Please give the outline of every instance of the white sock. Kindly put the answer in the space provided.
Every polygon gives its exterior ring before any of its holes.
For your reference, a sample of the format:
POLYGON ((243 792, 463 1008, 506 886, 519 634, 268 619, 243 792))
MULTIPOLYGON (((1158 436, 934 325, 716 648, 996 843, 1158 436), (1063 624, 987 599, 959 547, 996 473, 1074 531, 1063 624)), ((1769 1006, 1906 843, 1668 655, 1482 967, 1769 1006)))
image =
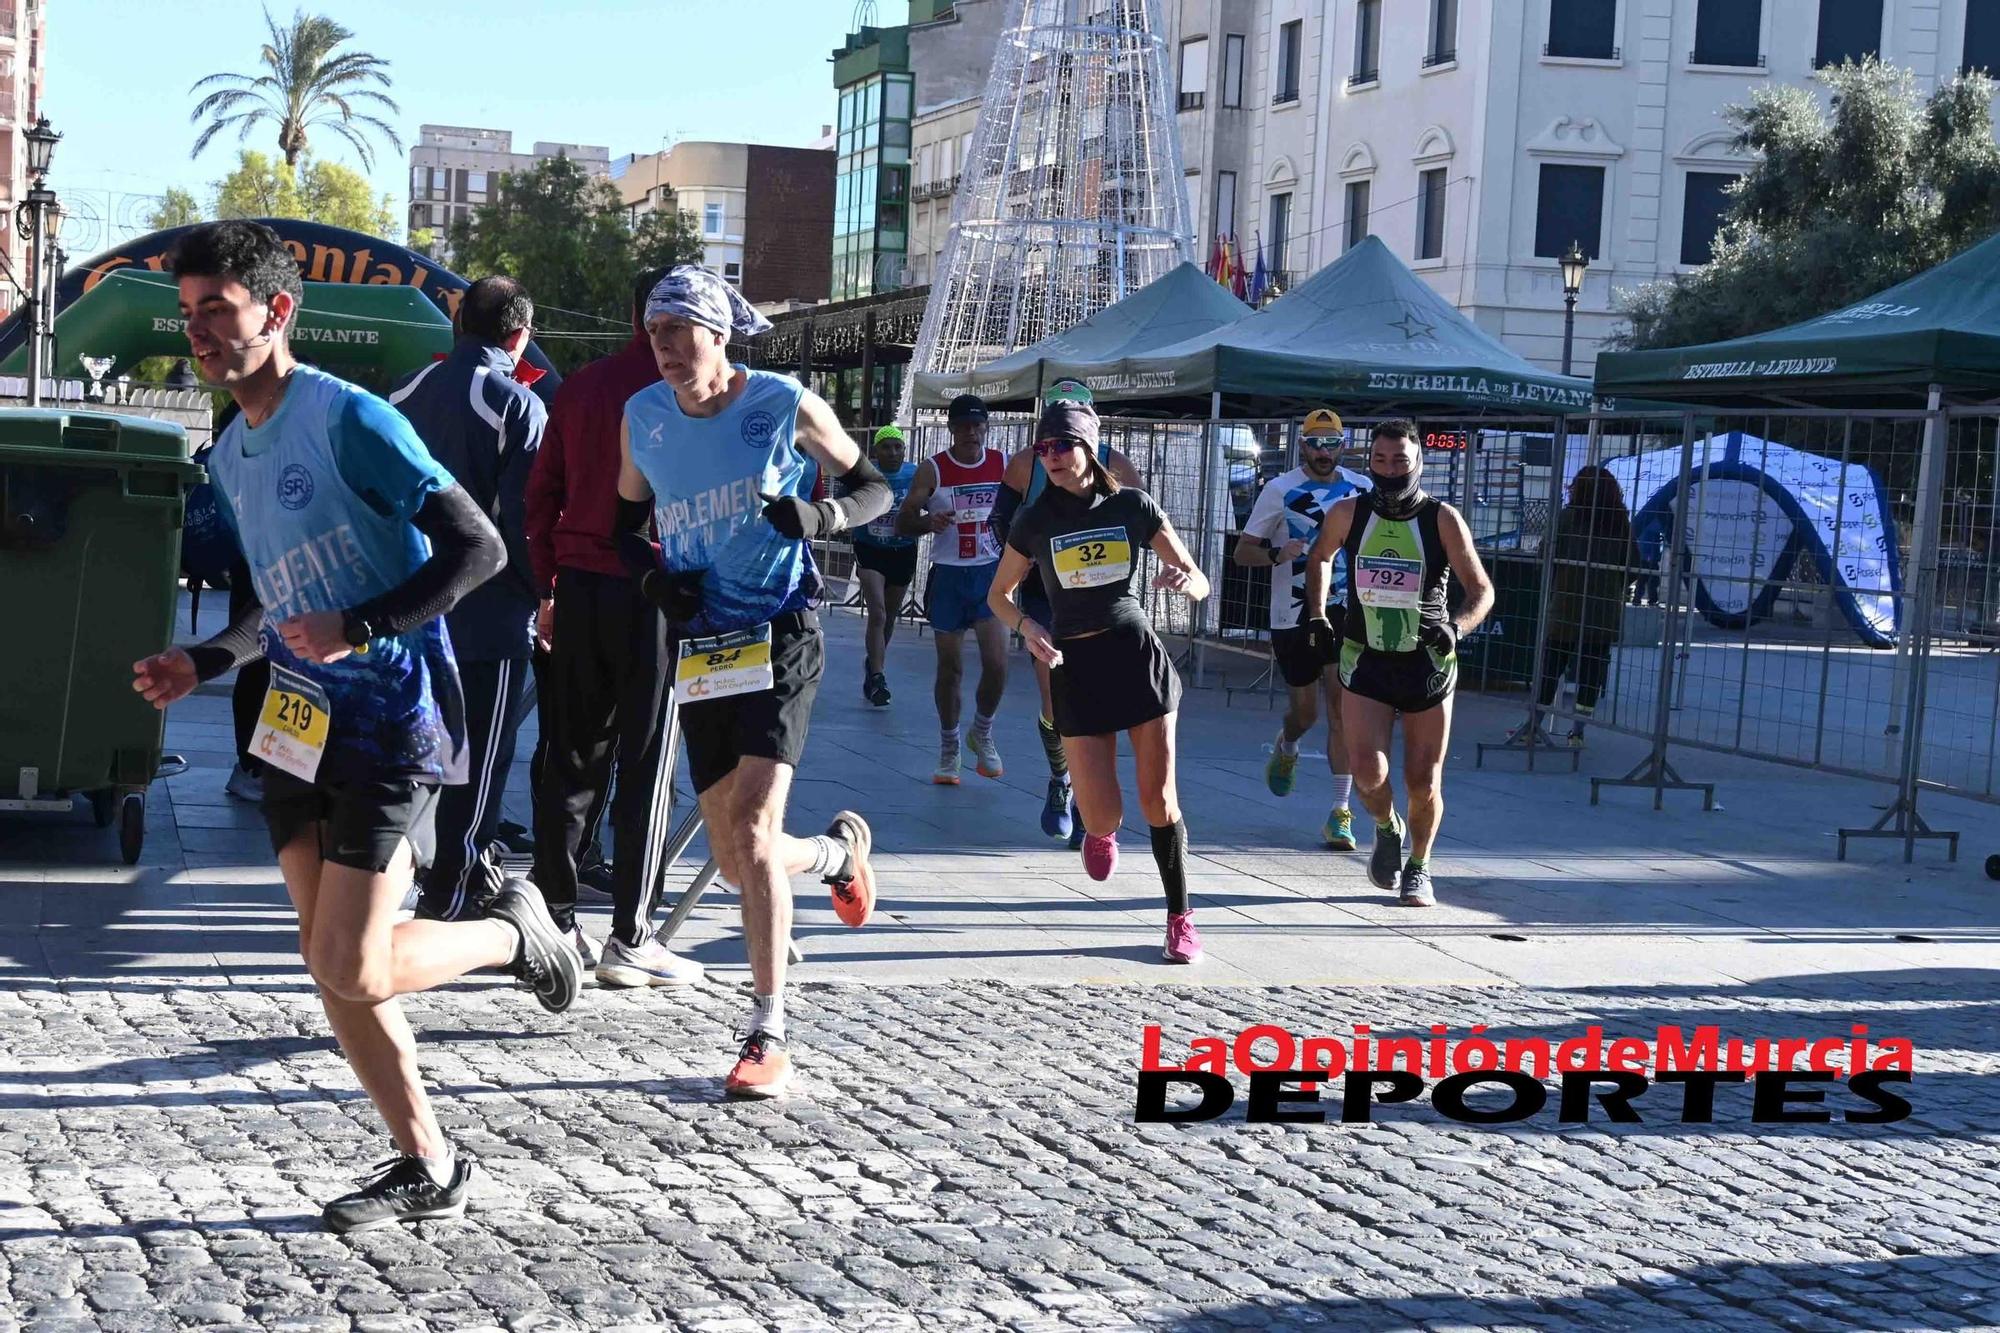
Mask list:
POLYGON ((973 733, 983 739, 990 736, 995 720, 993 715, 980 714, 976 713, 973 728, 973 733))
POLYGON ((850 859, 847 847, 840 841, 828 835, 816 835, 805 839, 814 848, 814 860, 807 868, 808 873, 835 879, 848 877, 850 859))
POLYGON ((418 1156, 417 1160, 421 1162, 434 1183, 441 1187, 449 1185, 455 1168, 455 1151, 451 1143, 445 1142, 437 1154, 430 1156, 418 1156))
POLYGON ((1348 809, 1352 787, 1352 774, 1335 775, 1332 780, 1333 800, 1333 808, 1337 810, 1348 809))
POLYGON ((1299 750, 1298 741, 1287 737, 1282 728, 1277 739, 1277 748, 1279 752, 1288 755, 1296 755, 1299 750))
POLYGON ((750 1027, 752 1032, 760 1031, 782 1041, 786 1036, 783 994, 754 995, 750 1027))
POLYGON ((961 738, 961 732, 959 727, 941 728, 941 748, 955 748, 959 746, 961 738))

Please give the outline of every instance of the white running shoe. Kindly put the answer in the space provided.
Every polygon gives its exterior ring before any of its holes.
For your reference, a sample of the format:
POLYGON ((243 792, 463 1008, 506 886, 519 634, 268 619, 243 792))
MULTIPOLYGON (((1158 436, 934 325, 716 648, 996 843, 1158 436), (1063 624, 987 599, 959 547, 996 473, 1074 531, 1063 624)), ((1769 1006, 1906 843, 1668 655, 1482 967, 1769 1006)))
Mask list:
POLYGON ((263 781, 260 775, 253 775, 238 764, 233 767, 225 787, 226 794, 247 803, 260 804, 263 798, 263 781))
POLYGON ((941 750, 938 765, 932 780, 935 785, 960 785, 961 749, 957 741, 953 740, 944 744, 941 750))
POLYGON ((651 936, 637 947, 629 946, 614 937, 606 941, 594 974, 601 985, 618 988, 691 985, 700 982, 706 973, 699 963, 675 954, 651 936))
POLYGON ((598 985, 594 969, 599 965, 600 957, 598 949, 579 924, 572 928, 571 941, 578 955, 581 973, 581 984, 585 989, 598 985))
POLYGON ((985 778, 997 779, 1003 776, 1004 771, 997 747, 990 732, 983 735, 975 729, 968 734, 967 745, 972 751, 976 760, 976 771, 985 778))

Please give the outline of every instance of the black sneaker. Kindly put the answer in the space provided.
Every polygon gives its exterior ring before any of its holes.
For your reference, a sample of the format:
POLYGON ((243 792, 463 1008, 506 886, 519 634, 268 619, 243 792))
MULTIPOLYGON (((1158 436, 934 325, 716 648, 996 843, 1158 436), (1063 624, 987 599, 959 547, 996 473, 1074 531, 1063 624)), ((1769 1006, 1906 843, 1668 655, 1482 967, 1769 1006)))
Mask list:
POLYGON ((577 876, 579 892, 599 899, 610 900, 614 898, 613 887, 613 864, 607 861, 599 861, 580 870, 577 876))
POLYGON ((887 685, 885 673, 880 672, 867 674, 864 684, 863 692, 865 697, 874 707, 886 707, 892 700, 892 695, 887 685))
POLYGON ((400 1155, 378 1164, 377 1173, 359 1189, 324 1206, 323 1225, 333 1233, 357 1232, 426 1219, 462 1217, 466 1209, 469 1183, 473 1173, 472 1163, 462 1154, 457 1155, 450 1180, 440 1187, 421 1158, 400 1155))
POLYGON ((1392 830, 1385 830, 1377 824, 1369 864, 1368 877, 1377 888, 1395 892, 1402 864, 1403 836, 1405 826, 1399 818, 1392 830))
POLYGON ((520 935, 520 946, 507 971, 533 988, 540 1003, 551 1012, 560 1013, 572 1006, 581 984, 580 960, 570 938, 554 924, 539 891, 530 882, 511 878, 489 908, 488 915, 513 925, 520 935))
POLYGON ((511 821, 501 821, 495 826, 494 841, 509 854, 519 856, 532 856, 535 850, 533 835, 529 829, 511 821))

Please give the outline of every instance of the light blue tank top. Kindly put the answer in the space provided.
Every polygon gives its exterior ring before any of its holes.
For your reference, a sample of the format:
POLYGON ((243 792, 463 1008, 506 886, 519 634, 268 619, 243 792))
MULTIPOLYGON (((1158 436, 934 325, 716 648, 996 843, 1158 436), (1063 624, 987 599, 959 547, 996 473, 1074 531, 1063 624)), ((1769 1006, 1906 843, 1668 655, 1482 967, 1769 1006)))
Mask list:
POLYGON ((882 515, 852 531, 852 539, 857 544, 881 548, 904 548, 914 545, 919 538, 897 535, 894 527, 896 516, 911 488, 917 468, 915 462, 907 460, 894 474, 884 474, 892 492, 892 500, 889 508, 882 515))
POLYGON ((628 398, 624 412, 633 462, 654 491, 656 522, 664 566, 670 572, 702 571, 703 612, 689 627, 693 634, 708 635, 750 628, 815 604, 822 586, 807 543, 783 537, 763 519, 761 495, 809 496, 817 470, 795 445, 796 421, 804 387, 789 377, 753 369, 739 398, 714 417, 690 417, 680 409, 672 387, 662 381, 628 398))
POLYGON ((241 415, 225 429, 209 461, 221 511, 238 538, 266 617, 261 642, 271 663, 306 676, 327 692, 331 710, 327 751, 318 771, 322 782, 418 776, 453 783, 465 780, 463 701, 444 623, 438 619, 331 664, 306 664, 287 650, 275 624, 305 612, 346 610, 403 584, 430 555, 429 542, 411 521, 429 495, 454 484, 401 415, 379 398, 311 366, 296 368, 276 413, 254 430, 241 415))

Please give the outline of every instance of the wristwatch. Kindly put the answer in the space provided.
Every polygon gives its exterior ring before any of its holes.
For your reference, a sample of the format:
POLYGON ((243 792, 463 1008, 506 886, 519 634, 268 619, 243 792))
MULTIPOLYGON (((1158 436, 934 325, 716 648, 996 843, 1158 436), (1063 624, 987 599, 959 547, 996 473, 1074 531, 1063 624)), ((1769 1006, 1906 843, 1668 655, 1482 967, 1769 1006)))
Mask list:
POLYGON ((350 609, 343 612, 343 639, 353 648, 363 648, 378 635, 373 627, 355 611, 350 609))

